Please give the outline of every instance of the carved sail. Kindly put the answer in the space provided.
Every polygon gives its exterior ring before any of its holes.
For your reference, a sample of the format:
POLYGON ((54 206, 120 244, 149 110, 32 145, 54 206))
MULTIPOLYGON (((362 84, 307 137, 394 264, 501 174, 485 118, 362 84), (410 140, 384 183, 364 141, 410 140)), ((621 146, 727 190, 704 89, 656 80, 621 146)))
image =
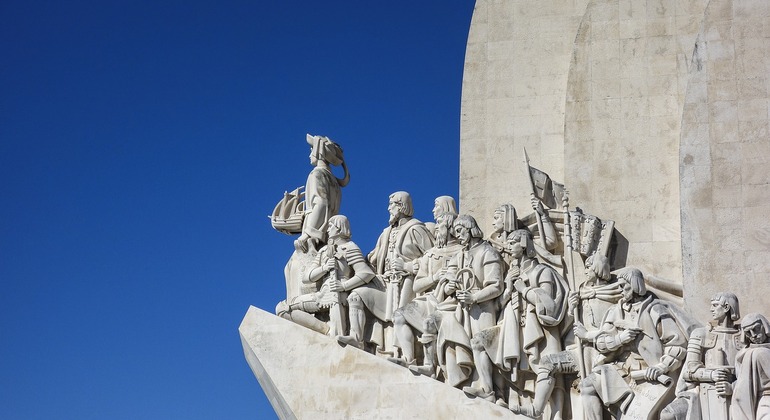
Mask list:
POLYGON ((285 192, 283 198, 279 201, 270 217, 272 226, 275 230, 290 235, 302 233, 302 226, 305 213, 305 201, 304 186, 300 186, 291 192, 285 192))

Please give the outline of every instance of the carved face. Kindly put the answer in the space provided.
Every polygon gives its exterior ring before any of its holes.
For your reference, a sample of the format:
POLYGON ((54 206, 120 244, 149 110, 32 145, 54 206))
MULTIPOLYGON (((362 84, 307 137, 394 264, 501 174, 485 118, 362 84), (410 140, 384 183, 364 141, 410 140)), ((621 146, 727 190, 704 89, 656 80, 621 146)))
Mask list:
POLYGON ((403 215, 402 211, 402 207, 400 203, 392 199, 389 200, 388 211, 390 216, 389 221, 391 224, 399 220, 403 215))
POLYGON ((756 322, 750 325, 742 327, 744 334, 752 344, 761 344, 766 342, 767 338, 767 334, 761 322, 756 322))
POLYGON ((718 300, 711 300, 711 306, 710 311, 712 315, 712 319, 713 319, 719 322, 723 321, 729 314, 729 307, 723 304, 718 300))
POLYGON ((328 237, 330 240, 339 237, 341 229, 333 223, 329 223, 328 225, 327 232, 328 237))
POLYGON ((618 283, 622 288, 622 293, 621 302, 631 302, 634 297, 634 293, 633 288, 630 282, 625 279, 621 277, 618 279, 618 283))
POLYGON ((471 234, 470 229, 460 225, 455 225, 454 230, 455 236, 461 244, 465 246, 469 244, 471 239, 471 234))
POLYGON ((509 248, 511 254, 514 259, 519 259, 523 257, 525 253, 525 248, 521 243, 520 241, 511 241, 512 242, 509 242, 508 250, 509 248))
POLYGON ((493 217, 492 225, 494 233, 495 232, 503 232, 504 228, 504 226, 503 213, 499 211, 495 211, 493 217))
POLYGON ((442 209, 439 202, 438 201, 434 201, 434 208, 432 209, 432 213, 435 221, 438 222, 440 214, 442 213, 442 209))
POLYGON ((598 277, 596 273, 592 268, 590 263, 589 263, 587 259, 584 272, 586 280, 588 284, 592 284, 595 283, 598 277))

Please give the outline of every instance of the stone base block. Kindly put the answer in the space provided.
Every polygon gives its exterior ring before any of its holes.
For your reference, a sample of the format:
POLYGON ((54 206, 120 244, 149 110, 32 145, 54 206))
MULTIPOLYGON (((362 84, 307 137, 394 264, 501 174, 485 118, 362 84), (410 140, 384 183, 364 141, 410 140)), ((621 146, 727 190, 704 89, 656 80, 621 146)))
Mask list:
POLYGON ((333 339, 314 332, 254 307, 250 307, 239 328, 246 359, 279 417, 283 419, 473 419, 526 419, 487 401, 469 398, 461 391, 427 377, 412 374, 409 370, 357 349, 342 346, 333 339))

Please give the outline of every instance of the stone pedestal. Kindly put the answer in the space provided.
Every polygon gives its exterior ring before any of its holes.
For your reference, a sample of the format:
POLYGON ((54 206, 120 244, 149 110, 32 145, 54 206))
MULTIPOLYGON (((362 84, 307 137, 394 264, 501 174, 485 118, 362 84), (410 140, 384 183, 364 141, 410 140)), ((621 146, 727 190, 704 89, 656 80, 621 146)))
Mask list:
POLYGON ((482 400, 472 399, 459 390, 427 377, 412 374, 409 370, 358 349, 340 346, 334 339, 314 332, 254 307, 250 307, 239 328, 245 356, 247 361, 279 417, 283 419, 442 419, 526 419, 496 405, 482 400))

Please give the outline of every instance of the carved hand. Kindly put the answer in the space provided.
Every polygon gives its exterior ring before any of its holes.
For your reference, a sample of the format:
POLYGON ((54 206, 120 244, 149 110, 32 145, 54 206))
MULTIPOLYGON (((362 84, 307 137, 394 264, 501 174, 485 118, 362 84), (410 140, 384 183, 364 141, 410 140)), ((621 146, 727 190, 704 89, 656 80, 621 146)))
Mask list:
POLYGON ((448 281, 444 289, 445 293, 448 295, 454 294, 457 289, 457 285, 456 281, 448 281))
POLYGON ((526 291, 528 288, 527 284, 521 279, 519 279, 514 282, 514 286, 517 291, 523 295, 526 291))
POLYGON ((635 340, 636 336, 639 334, 640 330, 634 329, 628 329, 621 331, 618 336, 619 339, 622 344, 626 344, 631 342, 635 340))
POLYGON ((541 201, 533 194, 531 196, 531 202, 533 210, 535 210, 540 216, 544 216, 545 212, 541 201))
POLYGON ((664 373, 662 369, 658 366, 651 366, 653 367, 648 367, 645 372, 645 377, 648 381, 652 381, 657 380, 657 379, 660 375, 664 373))
POLYGON ((309 236, 305 234, 302 234, 298 239, 294 241, 294 246, 297 251, 305 253, 308 251, 308 242, 309 236))
POLYGON ((714 382, 725 382, 729 380, 729 376, 730 376, 728 371, 724 369, 716 369, 711 372, 711 381, 714 382))
POLYGON ((328 273, 335 269, 336 265, 335 260, 332 258, 327 258, 322 267, 323 270, 328 273))
POLYGON ((404 264, 405 264, 403 259, 399 257, 396 257, 391 263, 391 269, 395 271, 405 271, 404 268, 404 264))
POLYGON ((580 338, 581 340, 585 340, 587 336, 588 331, 587 330, 583 324, 576 320, 574 322, 573 331, 576 337, 580 338))
POLYGON ((568 296, 568 300, 569 312, 573 314, 578 305, 580 299, 578 293, 573 291, 570 291, 568 296))
POLYGON ((462 303, 466 305, 470 305, 474 303, 476 303, 472 293, 473 292, 460 290, 456 292, 457 299, 462 303))
POLYGON ((733 394, 733 389, 731 383, 730 383, 726 381, 720 381, 715 384, 715 387, 718 395, 725 396, 729 396, 733 394))
POLYGON ((345 290, 340 280, 339 279, 335 279, 335 280, 330 281, 329 286, 331 291, 334 292, 344 292, 345 290))

